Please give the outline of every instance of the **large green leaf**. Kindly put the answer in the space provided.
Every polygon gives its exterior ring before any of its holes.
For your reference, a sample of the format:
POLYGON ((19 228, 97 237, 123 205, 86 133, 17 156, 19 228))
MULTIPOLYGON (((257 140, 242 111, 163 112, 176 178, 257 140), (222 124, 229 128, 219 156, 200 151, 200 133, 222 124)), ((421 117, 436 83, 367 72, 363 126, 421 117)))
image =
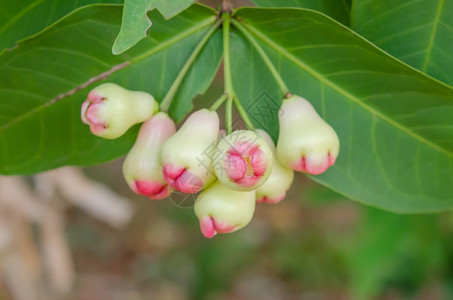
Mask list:
POLYGON ((97 3, 122 3, 122 0, 86 0, 72 1, 50 0, 15 0, 13 1, 2 1, 0 8, 0 53, 6 48, 11 48, 15 46, 17 41, 37 33, 77 8, 90 4, 97 3))
POLYGON ((155 9, 159 10, 164 17, 168 19, 187 8, 195 0, 174 0, 170 1, 166 0, 125 0, 121 28, 119 33, 114 43, 112 50, 113 54, 120 54, 133 46, 146 36, 147 32, 151 26, 153 21, 147 15, 148 11, 155 9))
MULTIPOLYGON (((166 22, 157 12, 151 12, 154 24, 149 37, 145 39, 131 51, 119 56, 111 55, 111 45, 119 28, 122 7, 98 5, 82 9, 36 37, 21 43, 17 49, 0 56, 0 153, 0 174, 32 173, 66 164, 86 165, 104 162, 125 154, 132 144, 137 130, 131 130, 125 137, 111 141, 95 137, 80 120, 80 107, 90 89, 108 77, 108 82, 115 82, 127 88, 150 92, 158 101, 162 100, 190 55, 217 18, 212 10, 198 4, 166 22)), ((204 92, 215 74, 222 54, 222 42, 216 33, 205 46, 188 72, 174 98, 175 105, 170 106, 170 113, 177 120, 191 108, 191 99, 198 93, 204 92)))
POLYGON ((189 7, 195 0, 174 0, 170 1, 166 0, 149 0, 151 4, 151 7, 154 8, 158 9, 165 18, 168 19, 174 16, 189 7))
MULTIPOLYGON (((453 118, 453 90, 391 57, 345 27, 316 12, 299 9, 242 8, 233 15, 240 20, 260 43, 281 74, 292 92, 303 96, 310 100, 321 114, 337 130, 341 143, 340 154, 336 164, 324 174, 312 178, 351 198, 367 204, 399 212, 416 212, 437 211, 453 207, 453 118)), ((281 96, 275 93, 276 88, 269 72, 264 71, 263 62, 244 35, 234 29, 231 42, 233 82, 236 93, 245 107, 251 106, 251 101, 261 97, 265 91, 273 101, 279 103, 281 96)), ((274 116, 271 120, 276 128, 276 110, 267 113, 274 116)), ((263 126, 254 120, 258 127, 263 126)))
POLYGON ((262 7, 287 7, 304 8, 316 10, 326 14, 340 22, 348 26, 350 21, 351 0, 252 0, 256 5, 262 7))
POLYGON ((386 51, 416 68, 453 86, 453 1, 449 0, 402 0, 398 1, 386 0, 355 0, 351 18, 351 24, 353 29, 386 51))

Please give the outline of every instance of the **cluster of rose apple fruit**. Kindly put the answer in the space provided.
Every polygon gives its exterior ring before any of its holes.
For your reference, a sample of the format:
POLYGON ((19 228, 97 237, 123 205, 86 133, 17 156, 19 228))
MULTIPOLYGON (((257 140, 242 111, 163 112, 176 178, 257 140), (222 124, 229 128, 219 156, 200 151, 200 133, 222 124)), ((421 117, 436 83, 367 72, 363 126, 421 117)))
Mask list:
POLYGON ((219 117, 215 110, 202 109, 192 113, 177 131, 173 120, 164 112, 158 112, 159 108, 158 104, 150 94, 139 91, 130 91, 112 83, 105 83, 92 90, 82 106, 82 121, 89 125, 92 133, 103 138, 114 139, 119 137, 135 124, 143 122, 136 141, 123 163, 123 174, 130 188, 136 193, 154 199, 164 199, 174 190, 185 193, 197 193, 203 190, 195 203, 195 212, 199 220, 202 234, 207 238, 211 238, 218 233, 227 233, 241 229, 249 223, 253 215, 256 202, 277 203, 283 200, 294 178, 294 171, 304 172, 316 175, 322 173, 335 162, 339 149, 339 142, 336 132, 317 113, 311 104, 304 98, 290 94, 284 99, 279 112, 279 137, 276 147, 268 134, 262 130, 238 130, 227 134, 219 128, 219 117))

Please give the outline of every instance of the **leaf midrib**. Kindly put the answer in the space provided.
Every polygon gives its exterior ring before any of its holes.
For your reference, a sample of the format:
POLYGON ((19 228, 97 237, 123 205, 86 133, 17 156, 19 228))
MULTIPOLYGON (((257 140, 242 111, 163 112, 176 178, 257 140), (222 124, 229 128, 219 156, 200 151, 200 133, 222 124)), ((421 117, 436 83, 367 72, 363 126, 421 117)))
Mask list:
MULTIPOLYGON (((183 31, 171 38, 166 41, 159 44, 148 51, 141 54, 137 56, 130 60, 130 65, 134 64, 176 43, 214 23, 216 19, 216 16, 212 16, 207 18, 202 22, 198 23, 197 26, 190 27, 188 30, 183 31)), ((58 101, 53 101, 53 98, 20 115, 15 118, 4 124, 0 128, 0 133, 12 125, 38 112, 47 107, 56 103, 58 101)), ((128 62, 127 60, 117 65, 111 66, 113 69, 114 67, 128 62)), ((88 81, 92 78, 97 76, 98 74, 90 77, 88 81)), ((77 86, 85 85, 86 81, 77 86)), ((59 101, 68 97, 65 97, 57 100, 59 101)))
POLYGON ((275 50, 315 77, 323 83, 329 86, 361 107, 369 111, 388 123, 411 136, 415 139, 453 158, 453 152, 447 150, 439 145, 432 142, 410 130, 410 129, 388 117, 380 111, 364 103, 357 97, 351 94, 302 61, 294 55, 268 37, 249 23, 242 22, 240 23, 267 45, 275 50))

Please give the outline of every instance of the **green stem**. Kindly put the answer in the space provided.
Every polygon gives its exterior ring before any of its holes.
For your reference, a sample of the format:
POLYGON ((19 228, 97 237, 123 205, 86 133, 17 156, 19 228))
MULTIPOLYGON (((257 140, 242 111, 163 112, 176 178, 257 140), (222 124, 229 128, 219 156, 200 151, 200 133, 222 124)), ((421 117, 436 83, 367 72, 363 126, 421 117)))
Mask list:
POLYGON ((231 23, 238 29, 241 31, 241 32, 249 41, 254 47, 260 55, 276 81, 281 91, 285 97, 289 94, 289 90, 279 73, 265 52, 255 39, 241 23, 234 19, 231 19, 231 23))
POLYGON ((232 108, 233 98, 229 97, 226 104, 225 113, 226 132, 228 134, 230 134, 232 131, 232 108))
POLYGON ((233 98, 236 107, 247 128, 247 129, 251 130, 255 130, 255 127, 254 127, 245 110, 237 98, 236 96, 235 98, 233 98))
POLYGON ((225 92, 231 99, 235 96, 232 82, 230 58, 229 45, 230 20, 229 13, 222 13, 223 25, 223 49, 224 55, 223 59, 224 75, 224 84, 225 92))
POLYGON ((222 105, 224 101, 228 99, 228 96, 225 94, 224 94, 218 98, 211 106, 208 110, 215 111, 222 105))
POLYGON ((210 28, 195 48, 183 66, 170 88, 165 97, 162 101, 160 105, 160 110, 166 112, 167 112, 176 92, 188 71, 203 48, 208 41, 222 22, 219 18, 210 28))
MULTIPOLYGON (((232 82, 231 70, 230 55, 229 43, 230 23, 230 14, 226 12, 222 14, 223 24, 223 41, 224 55, 223 59, 224 75, 224 79, 225 93, 228 97, 226 111, 226 128, 227 134, 231 133, 232 129, 232 106, 233 101, 241 117, 249 130, 254 130, 254 127, 247 114, 242 106, 238 100, 235 94, 232 82)), ((235 20, 231 19, 232 23, 235 20)))

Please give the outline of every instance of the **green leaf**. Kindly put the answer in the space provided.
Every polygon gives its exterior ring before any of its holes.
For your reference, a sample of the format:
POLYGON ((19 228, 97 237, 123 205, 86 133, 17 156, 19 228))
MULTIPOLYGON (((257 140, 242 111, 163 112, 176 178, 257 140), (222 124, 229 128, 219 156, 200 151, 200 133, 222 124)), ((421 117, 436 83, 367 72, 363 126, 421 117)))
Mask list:
POLYGON ((174 0, 170 1, 166 0, 150 0, 151 6, 153 8, 154 8, 158 9, 163 16, 167 19, 171 18, 182 11, 188 8, 195 0, 174 0))
MULTIPOLYGON (((312 178, 341 193, 360 202, 398 212, 420 212, 444 210, 453 207, 453 125, 453 90, 391 57, 345 27, 314 11, 295 9, 242 8, 234 14, 253 34, 278 70, 292 93, 301 95, 311 101, 317 110, 336 130, 341 141, 340 154, 336 164, 325 173, 312 178)), ((234 88, 244 107, 249 107, 253 101, 266 93, 274 103, 280 103, 282 95, 278 93, 273 79, 263 65, 263 61, 252 48, 248 40, 237 30, 233 30, 231 38, 231 57, 234 88)), ((277 113, 259 101, 255 105, 262 106, 261 111, 268 115, 269 127, 277 128, 277 113)), ((254 121, 258 127, 263 127, 261 123, 254 121)), ((276 129, 272 129, 273 136, 276 137, 276 129)))
POLYGON ((148 11, 151 10, 150 4, 150 0, 125 0, 120 31, 114 42, 112 49, 112 53, 116 55, 120 54, 133 46, 147 36, 147 32, 152 24, 151 20, 147 16, 148 11))
POLYGON ((351 18, 351 24, 353 29, 386 51, 414 67, 448 84, 453 85, 453 31, 453 1, 447 0, 404 0, 400 1, 384 0, 355 0, 351 18))
POLYGON ((288 7, 301 8, 312 9, 323 13, 331 17, 349 27, 350 20, 351 0, 252 0, 257 6, 264 7, 288 7))
POLYGON ((184 78, 173 99, 168 113, 177 121, 182 120, 186 113, 193 108, 192 99, 198 94, 204 93, 208 89, 220 65, 223 51, 222 46, 222 33, 219 28, 211 38, 203 49, 198 58, 191 67, 184 78))
POLYGON ((120 54, 133 46, 146 36, 148 31, 151 26, 153 21, 147 15, 148 11, 155 9, 159 10, 162 15, 167 19, 172 17, 182 11, 188 8, 194 0, 174 0, 170 1, 166 0, 125 0, 121 28, 119 33, 114 43, 112 50, 113 54, 120 54))
POLYGON ((39 32, 72 11, 80 7, 95 3, 122 3, 122 0, 86 0, 72 1, 50 0, 36 0, 32 1, 26 0, 16 0, 14 1, 3 1, 0 10, 0 54, 6 48, 11 48, 15 46, 18 41, 35 34, 39 32))
MULTIPOLYGON (((120 56, 111 55, 111 44, 119 27, 121 8, 117 6, 91 6, 78 11, 36 37, 21 43, 17 49, 0 56, 0 120, 0 174, 32 173, 68 164, 75 165, 87 165, 101 163, 118 157, 126 153, 133 143, 137 127, 118 140, 106 140, 93 136, 86 125, 80 122, 80 107, 90 89, 104 81, 115 82, 129 89, 148 91, 159 101, 163 99, 191 53, 217 18, 210 8, 198 4, 166 22, 156 11, 150 14, 155 21, 149 36, 132 50, 120 56)), ((203 93, 216 72, 222 53, 221 42, 216 34, 206 45, 195 61, 174 97, 175 105, 171 107, 171 115, 178 119, 191 108, 190 100, 198 93, 203 93)))

